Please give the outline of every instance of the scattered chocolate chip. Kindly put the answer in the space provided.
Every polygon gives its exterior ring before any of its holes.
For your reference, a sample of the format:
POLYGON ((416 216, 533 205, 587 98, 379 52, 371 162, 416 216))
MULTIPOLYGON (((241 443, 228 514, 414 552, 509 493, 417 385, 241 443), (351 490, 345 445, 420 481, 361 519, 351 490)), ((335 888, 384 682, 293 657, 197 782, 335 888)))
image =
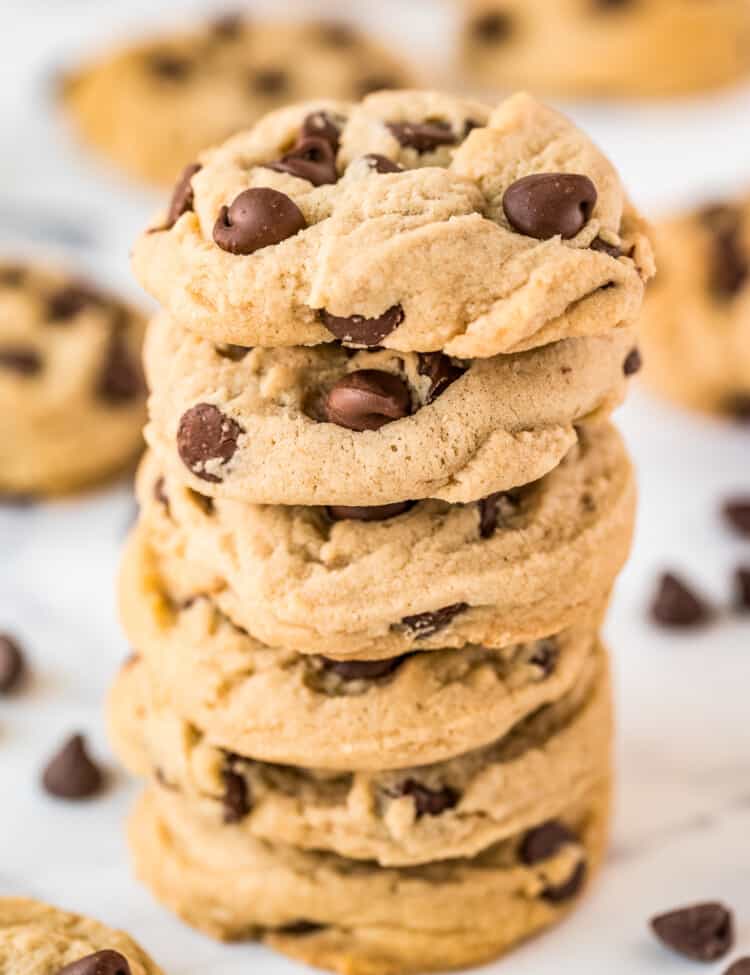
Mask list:
POLYGON ((42 781, 44 788, 50 795, 65 799, 83 799, 91 797, 101 790, 103 780, 102 773, 88 755, 85 741, 82 735, 74 734, 50 761, 43 774, 42 781))
POLYGON ((325 925, 305 920, 299 920, 275 929, 276 933, 283 935, 298 937, 309 935, 325 929, 325 925))
POLYGON ((415 149, 418 154, 423 154, 434 150, 441 146, 456 144, 457 138, 450 125, 446 122, 438 122, 416 123, 404 122, 402 123, 388 123, 387 127, 402 147, 415 149))
POLYGON ((708 902, 669 912, 653 918, 651 922, 651 928, 661 942, 679 954, 696 961, 709 962, 717 960, 725 956, 734 944, 734 925, 732 913, 720 903, 708 902))
POLYGON ((581 890, 585 883, 588 871, 587 864, 585 861, 580 861, 576 866, 568 879, 560 884, 556 885, 549 885, 543 890, 541 895, 542 899, 550 903, 556 904, 564 902, 577 895, 581 890))
POLYGON ((222 771, 222 778, 225 792, 222 798, 223 820, 224 824, 234 824, 242 821, 250 813, 252 806, 252 800, 249 788, 245 778, 232 769, 230 759, 230 765, 222 771))
POLYGON ((744 425, 750 423, 750 394, 740 393, 729 397, 725 402, 724 407, 726 413, 738 423, 744 425))
POLYGON ((555 671, 559 657, 560 652, 559 645, 554 637, 538 641, 533 652, 529 658, 529 664, 539 668, 542 672, 545 678, 549 676, 555 671))
POLYGON ((575 237, 589 220, 597 200, 597 191, 592 181, 585 175, 562 173, 544 173, 531 175, 518 180, 508 187, 503 198, 503 208, 508 221, 515 230, 527 236, 543 240, 550 239, 558 235, 565 239, 575 237))
POLYGON ((392 373, 376 370, 362 370, 345 375, 331 387, 325 400, 324 407, 326 419, 330 422, 354 431, 370 431, 377 430, 389 423, 408 416, 411 409, 411 400, 409 388, 404 381, 392 373))
POLYGON ((660 579, 656 595, 651 606, 651 616, 656 623, 669 627, 689 627, 701 625, 710 620, 712 614, 706 603, 686 585, 684 581, 672 573, 665 573, 660 579))
POLYGON ((623 363, 623 372, 625 376, 630 376, 637 373, 641 370, 643 363, 642 356, 638 347, 634 347, 628 354, 623 363))
POLYGON ((25 268, 13 265, 9 266, 0 267, 0 287, 15 288, 20 287, 24 282, 27 276, 27 272, 25 268))
POLYGON ((525 834, 519 850, 519 857, 524 864, 531 866, 552 858, 565 846, 579 843, 578 838, 565 824, 556 820, 551 820, 525 834))
POLYGON ((190 471, 198 477, 207 481, 217 483, 221 481, 221 477, 207 468, 226 464, 234 455, 239 437, 243 431, 241 426, 233 419, 225 415, 214 404, 200 403, 190 408, 181 417, 177 434, 177 445, 179 454, 183 462, 190 471))
POLYGON ((340 142, 340 129, 332 117, 324 111, 310 113, 304 120, 301 129, 300 138, 321 138, 328 142, 334 154, 338 153, 340 142))
POLYGON ((482 15, 474 20, 471 26, 471 32, 476 41, 488 44, 498 44, 507 40, 513 34, 513 20, 509 14, 501 12, 491 12, 482 15))
POLYGON ((269 96, 281 94, 287 90, 289 86, 289 77, 284 69, 270 68, 258 70, 252 73, 249 80, 252 90, 257 94, 269 96))
POLYGON ((139 365, 131 354, 124 334, 121 329, 113 328, 110 334, 104 360, 97 384, 96 391, 100 400, 111 405, 121 405, 129 403, 138 398, 144 389, 143 378, 139 365))
POLYGON ((36 375, 42 370, 43 364, 40 354, 33 348, 29 346, 0 346, 0 370, 5 370, 25 376, 31 376, 36 375))
POLYGON ((244 18, 238 13, 227 13, 213 20, 210 25, 210 29, 215 38, 222 40, 235 40, 241 35, 244 25, 244 18))
POLYGON ((430 636, 448 626, 456 616, 466 611, 469 607, 467 603, 462 602, 447 606, 432 612, 428 612, 407 616, 402 619, 401 623, 414 633, 417 639, 430 636))
POLYGON ((19 686, 25 670, 24 658, 19 643, 7 634, 0 634, 0 695, 8 693, 14 690, 19 686))
POLYGON ((339 49, 351 48, 356 45, 358 39, 356 31, 349 25, 341 22, 323 22, 316 25, 316 29, 319 40, 326 45, 339 49))
POLYGON ((213 239, 220 248, 235 255, 249 255, 262 248, 276 244, 296 235, 307 226, 304 216, 294 202, 286 195, 270 188, 253 188, 241 192, 229 207, 222 206, 213 231, 213 239))
POLYGON ((66 322, 73 318, 86 308, 92 306, 100 306, 104 304, 102 296, 84 284, 72 283, 61 288, 48 297, 47 304, 47 321, 54 323, 66 322))
POLYGON ((154 484, 153 493, 154 498, 161 504, 168 508, 169 504, 169 500, 165 488, 165 478, 161 475, 154 484))
POLYGON ((235 362, 241 361, 252 351, 252 347, 230 344, 215 345, 215 352, 221 357, 229 360, 235 362))
POLYGON ((398 670, 409 656, 409 653, 395 657, 379 660, 336 660, 322 656, 318 658, 326 671, 333 673, 345 681, 376 680, 390 676, 398 670))
POLYGON ((106 949, 86 956, 63 967, 54 975, 132 975, 130 966, 126 958, 116 950, 106 949))
POLYGON ((428 404, 438 398, 446 389, 466 372, 465 368, 455 365, 449 357, 439 352, 419 353, 418 358, 418 371, 420 375, 429 377, 431 384, 427 399, 428 404))
POLYGON ((734 531, 744 536, 750 537, 750 496, 732 498, 723 505, 722 511, 725 520, 734 531))
POLYGON ((402 166, 385 156, 373 153, 364 156, 363 159, 372 170, 380 174, 385 174, 403 172, 404 170, 402 166))
POLYGON ((454 808, 458 804, 460 797, 459 793, 452 788, 447 786, 437 790, 430 789, 413 779, 408 779, 393 793, 394 797, 408 796, 413 798, 418 819, 425 815, 434 816, 440 815, 447 810, 454 808))
POLYGON ((387 75, 367 75, 359 80, 355 86, 355 91, 359 98, 364 98, 369 95, 379 91, 396 89, 402 86, 399 79, 393 76, 387 75))
POLYGON ((189 58, 175 53, 165 52, 153 52, 146 58, 146 65, 149 71, 160 80, 175 82, 185 81, 193 71, 193 63, 189 58))
POLYGON ((724 975, 750 975, 750 957, 746 957, 737 960, 727 969, 724 975))
POLYGON ((735 571, 734 577, 736 598, 735 605, 738 610, 744 613, 750 611, 750 566, 740 566, 735 571))
POLYGON ((335 316, 321 308, 318 313, 321 322, 335 337, 341 341, 369 347, 377 346, 382 340, 393 332, 404 320, 404 313, 402 305, 398 304, 389 308, 380 316, 373 318, 366 318, 360 315, 354 315, 346 317, 335 316))
POLYGON ((376 522, 388 520, 398 516, 410 510, 415 502, 407 501, 377 506, 357 507, 334 505, 326 507, 327 512, 330 518, 335 521, 350 520, 369 522, 376 522))
POLYGON ((602 252, 607 254, 611 257, 616 259, 622 256, 622 249, 617 245, 611 244, 605 241, 600 237, 597 236, 590 245, 590 249, 598 252, 602 252))
POLYGON ((169 206, 165 224, 161 229, 166 230, 172 229, 180 217, 187 212, 192 212, 194 208, 194 192, 192 186, 192 178, 203 168, 200 164, 194 163, 187 166, 183 171, 174 188, 169 206))
POLYGON ((336 183, 339 177, 336 165, 335 153, 327 139, 316 137, 306 137, 301 140, 290 152, 277 161, 268 164, 267 168, 280 172, 288 173, 296 177, 307 181, 316 186, 336 183))

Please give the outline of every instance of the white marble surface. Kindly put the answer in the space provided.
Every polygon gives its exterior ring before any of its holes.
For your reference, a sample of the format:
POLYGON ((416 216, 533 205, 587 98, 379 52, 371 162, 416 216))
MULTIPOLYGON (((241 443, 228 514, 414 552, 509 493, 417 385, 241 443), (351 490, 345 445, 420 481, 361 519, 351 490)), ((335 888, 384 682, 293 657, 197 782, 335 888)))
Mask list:
MULTIPOLYGON (((573 970, 582 975, 690 972, 692 966, 669 957, 652 943, 643 922, 652 912, 695 899, 720 897, 737 908, 740 945, 750 954, 750 849, 750 740, 747 691, 750 675, 750 623, 726 617, 699 634, 665 635, 646 622, 645 609, 655 575, 666 565, 686 570, 718 603, 728 603, 730 571, 741 561, 750 562, 750 547, 725 532, 716 509, 728 492, 750 488, 748 434, 680 414, 638 394, 620 414, 640 472, 642 506, 634 557, 619 586, 607 629, 617 671, 620 725, 618 814, 607 872, 586 905, 563 927, 488 970, 523 975, 550 975, 573 970)), ((254 946, 221 947, 189 931, 156 905, 130 877, 121 824, 135 790, 115 768, 104 737, 101 707, 105 690, 127 649, 115 621, 113 582, 119 548, 133 510, 130 492, 124 486, 75 501, 22 510, 0 509, 0 630, 14 631, 27 646, 35 678, 24 694, 0 701, 0 893, 25 893, 82 910, 134 932, 172 975, 243 975, 250 970, 278 975, 300 969, 254 946), (44 762, 64 735, 81 728, 112 771, 112 785, 104 797, 82 806, 57 803, 42 794, 37 781, 44 762)), ((90 0, 3 0, 0 23, 0 243, 10 249, 37 247, 43 235, 63 233, 71 260, 127 287, 126 248, 152 201, 76 151, 50 112, 44 83, 52 68, 71 59, 71 50, 150 18, 148 0, 106 5, 90 0)), ((652 208, 742 184, 750 176, 749 91, 670 106, 573 106, 574 110, 616 157, 639 203, 652 208)), ((425 0, 350 4, 440 65, 449 5, 425 0)), ((161 2, 157 18, 206 5, 161 2)))

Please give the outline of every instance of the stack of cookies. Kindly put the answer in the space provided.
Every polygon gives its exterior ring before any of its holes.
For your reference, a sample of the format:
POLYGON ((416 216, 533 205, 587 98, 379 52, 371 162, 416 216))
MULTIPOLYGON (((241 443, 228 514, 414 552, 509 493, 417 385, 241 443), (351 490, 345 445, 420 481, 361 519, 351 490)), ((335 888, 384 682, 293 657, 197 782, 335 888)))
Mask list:
POLYGON ((165 309, 150 325, 145 355, 150 394, 149 453, 138 476, 141 516, 127 549, 122 578, 123 618, 136 655, 121 672, 109 705, 114 741, 127 765, 151 783, 130 824, 137 872, 159 898, 188 922, 218 938, 257 938, 302 961, 351 975, 382 975, 463 966, 493 957, 568 912, 601 860, 607 832, 610 779, 611 698, 606 654, 598 634, 613 583, 628 553, 635 505, 634 477, 620 438, 607 420, 639 363, 633 326, 653 264, 649 244, 611 165, 570 121, 523 95, 496 108, 433 93, 403 91, 373 94, 359 104, 320 102, 283 109, 203 157, 180 179, 169 209, 135 245, 135 272, 165 309))

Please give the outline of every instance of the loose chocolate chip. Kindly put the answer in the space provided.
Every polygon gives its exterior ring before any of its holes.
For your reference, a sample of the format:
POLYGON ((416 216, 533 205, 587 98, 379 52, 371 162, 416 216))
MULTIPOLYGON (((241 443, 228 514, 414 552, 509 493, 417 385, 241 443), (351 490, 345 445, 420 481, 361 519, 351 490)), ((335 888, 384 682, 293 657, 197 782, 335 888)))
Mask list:
POLYGON ((268 164, 267 168, 280 172, 288 173, 296 177, 307 181, 316 186, 336 183, 339 177, 336 165, 335 153, 327 139, 315 137, 308 137, 302 139, 290 152, 277 161, 268 164))
POLYGON ((628 354, 623 364, 623 371, 625 376, 630 376, 637 373, 641 370, 643 363, 642 356, 638 347, 634 347, 628 354))
POLYGON ((724 519, 733 530, 742 535, 750 537, 750 496, 744 496, 731 499, 724 504, 722 510, 724 519))
POLYGON ((432 612, 428 612, 407 616, 402 619, 401 623, 414 633, 417 639, 430 636, 448 626, 455 617, 469 609, 468 603, 461 602, 447 606, 432 612))
POLYGON ((449 357, 439 352, 420 353, 418 357, 418 371, 420 375, 429 377, 431 384, 427 399, 428 404, 438 398, 446 389, 466 372, 465 368, 455 365, 449 357))
POLYGON ((279 243, 295 235, 307 226, 304 216, 294 202, 286 195, 270 188, 253 188, 241 192, 229 207, 222 206, 213 231, 213 239, 220 248, 235 255, 249 255, 260 249, 279 243))
POLYGON ((147 59, 146 64, 149 71, 160 80, 175 82, 185 81, 193 71, 193 63, 189 58, 175 53, 165 52, 152 52, 147 59))
POLYGON ((364 507, 338 506, 328 506, 326 510, 330 518, 335 521, 350 520, 369 522, 376 522, 388 520, 398 516, 410 510, 415 502, 408 501, 384 505, 364 507))
POLYGON ((43 773, 42 782, 46 791, 56 797, 66 799, 83 799, 91 797, 101 790, 103 779, 101 771, 93 762, 87 753, 85 740, 82 735, 76 734, 69 739, 51 760, 43 773))
POLYGON ((160 476, 154 484, 153 493, 154 498, 161 504, 168 508, 169 502, 165 489, 165 480, 163 476, 160 476))
POLYGON ((215 350, 220 357, 236 362, 242 361, 252 350, 252 347, 231 344, 215 345, 215 350))
POLYGON ((278 934, 297 937, 309 935, 324 930, 325 925, 305 920, 299 920, 275 929, 278 934))
POLYGON ((116 950, 106 949, 86 956, 65 966, 56 973, 56 975, 132 975, 130 966, 126 958, 116 950))
POLYGON ((390 123, 386 126, 402 147, 414 148, 419 155, 434 150, 441 146, 456 144, 457 138, 448 122, 405 123, 390 123))
POLYGON ((143 391, 143 379, 139 365, 130 353, 125 336, 120 329, 114 328, 111 332, 96 390, 100 400, 112 405, 122 405, 134 401, 143 391))
POLYGON ((515 230, 529 237, 545 240, 559 235, 566 240, 577 235, 589 220, 597 200, 597 191, 592 181, 585 175, 562 173, 545 173, 531 175, 518 180, 508 187, 503 198, 503 208, 508 221, 515 230))
POLYGON ((471 33, 478 42, 495 45, 505 41, 513 34, 513 20, 509 14, 501 12, 490 12, 475 19, 471 26, 471 33))
POLYGON ((750 611, 750 566, 741 566, 736 569, 734 578, 736 597, 735 603, 737 610, 744 613, 750 611))
POLYGON ((542 899, 550 903, 556 904, 564 902, 577 895, 581 890, 585 883, 588 871, 587 865, 585 861, 580 861, 576 866, 568 879, 560 884, 546 886, 541 895, 542 899))
POLYGON ((729 397, 725 402, 724 407, 727 414, 738 423, 743 425, 750 423, 750 394, 740 393, 729 397))
POLYGON ((347 24, 339 22, 323 22, 316 25, 318 38, 326 45, 339 49, 352 48, 357 42, 357 35, 354 29, 347 24))
POLYGON ((90 306, 100 306, 104 304, 103 297, 86 285, 73 283, 66 286, 49 296, 47 303, 47 321, 55 323, 66 322, 73 318, 86 308, 90 306))
POLYGON ((556 820, 551 820, 525 834, 519 850, 520 860, 526 865, 531 866, 552 858, 565 846, 578 843, 578 838, 566 825, 556 820))
POLYGON ((354 431, 375 431, 389 423, 409 415, 411 407, 410 391, 405 382, 394 374, 377 370, 362 370, 345 375, 331 387, 325 400, 324 407, 326 419, 330 422, 354 431))
POLYGON ((354 315, 347 317, 334 316, 324 309, 320 309, 318 314, 323 325, 340 341, 371 347, 379 345, 382 340, 393 332, 404 321, 404 312, 401 305, 397 304, 389 308, 380 316, 373 318, 366 318, 360 315, 354 315))
POLYGON ((385 156, 373 153, 362 157, 368 165, 370 169, 380 174, 385 174, 403 172, 404 170, 402 166, 385 156))
POLYGON ((553 638, 548 638, 538 642, 532 654, 529 658, 529 663, 541 669, 544 677, 547 677, 555 671, 560 652, 558 642, 553 638))
POLYGON ((602 252, 607 254, 611 257, 616 259, 622 256, 621 248, 617 245, 611 244, 605 241, 600 237, 597 236, 590 245, 590 249, 598 252, 602 252))
POLYGON ((303 121, 300 134, 300 138, 321 138, 328 142, 334 154, 338 152, 340 141, 340 129, 331 116, 323 110, 309 114, 303 121))
POLYGON ((651 922, 651 928, 661 942, 679 954, 691 959, 703 962, 710 962, 724 957, 732 947, 734 942, 734 925, 732 913, 720 903, 708 902, 669 912, 653 918, 651 922))
POLYGON ((252 806, 252 800, 249 788, 245 778, 232 769, 231 765, 222 771, 222 778, 224 786, 224 794, 222 798, 223 820, 224 824, 234 824, 242 821, 250 813, 252 806))
POLYGON ((165 225, 159 229, 170 230, 182 215, 188 212, 192 212, 194 208, 194 192, 192 186, 192 178, 203 168, 200 164, 194 163, 189 165, 184 169, 173 190, 165 225))
POLYGON ((355 92, 360 98, 364 98, 369 95, 379 91, 396 89, 402 86, 399 79, 390 75, 367 75, 359 80, 355 86, 355 92))
POLYGON ((737 960, 727 969, 724 975, 750 975, 750 957, 746 957, 737 960))
POLYGON ((250 77, 250 84, 253 91, 258 94, 270 96, 273 95, 279 95, 286 91, 289 85, 289 77, 283 69, 269 68, 256 71, 250 77))
POLYGON ((322 656, 318 658, 323 665, 324 670, 335 674, 344 681, 377 680, 389 676, 396 672, 406 660, 409 654, 405 654, 397 657, 378 660, 336 660, 322 656))
POLYGON ((177 445, 179 454, 183 462, 192 473, 203 480, 216 483, 221 482, 221 477, 212 470, 229 462, 237 449, 237 441, 243 430, 237 422, 223 413, 214 405, 200 402, 185 412, 180 419, 177 435, 177 445))
POLYGON ((447 786, 437 790, 430 789, 413 779, 408 779, 400 785, 394 794, 396 797, 407 796, 413 798, 418 819, 425 815, 436 816, 447 810, 454 808, 458 804, 460 797, 459 793, 452 788, 447 786))
POLYGON ((665 573, 661 578, 651 608, 652 619, 658 624, 669 627, 689 627, 704 624, 711 618, 712 614, 706 603, 686 585, 684 581, 672 573, 665 573))
POLYGON ((26 376, 32 376, 38 374, 42 369, 43 364, 41 357, 37 351, 31 347, 23 346, 2 346, 0 350, 0 368, 26 376))
POLYGON ((13 638, 6 634, 0 634, 0 694, 6 694, 16 689, 19 685, 24 674, 25 666, 23 655, 20 646, 13 638))

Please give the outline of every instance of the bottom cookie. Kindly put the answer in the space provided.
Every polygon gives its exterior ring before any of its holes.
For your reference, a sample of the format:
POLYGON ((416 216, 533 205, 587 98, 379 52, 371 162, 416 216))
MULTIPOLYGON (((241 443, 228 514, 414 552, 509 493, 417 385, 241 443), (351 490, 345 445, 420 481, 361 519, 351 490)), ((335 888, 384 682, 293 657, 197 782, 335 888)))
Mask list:
POLYGON ((573 907, 602 860, 608 831, 609 782, 602 782, 588 797, 563 816, 491 847, 475 858, 440 862, 412 868, 387 869, 325 853, 308 852, 252 839, 234 826, 215 828, 191 814, 182 797, 165 791, 147 791, 139 802, 130 823, 130 840, 138 875, 156 897, 188 923, 214 937, 226 940, 254 938, 302 962, 347 975, 396 975, 460 967, 488 961, 561 918, 573 907))
POLYGON ((98 953, 106 953, 105 957, 98 958, 99 967, 75 968, 81 974, 90 971, 92 975, 116 970, 123 975, 162 975, 161 970, 129 936, 121 931, 113 930, 95 920, 26 898, 0 898, 0 972, 4 975, 62 975, 69 965, 89 959, 98 953))

